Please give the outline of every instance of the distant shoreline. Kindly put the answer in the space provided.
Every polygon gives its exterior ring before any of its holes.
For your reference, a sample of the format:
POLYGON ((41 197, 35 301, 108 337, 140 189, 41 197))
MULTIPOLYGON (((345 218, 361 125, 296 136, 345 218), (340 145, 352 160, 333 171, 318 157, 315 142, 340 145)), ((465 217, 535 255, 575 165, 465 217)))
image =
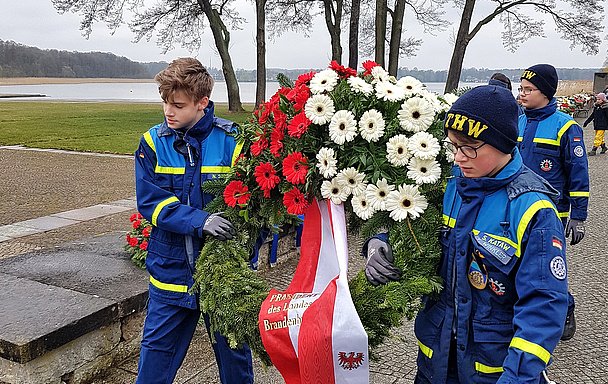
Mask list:
POLYGON ((137 79, 115 78, 65 78, 43 77, 0 77, 0 85, 28 85, 51 84, 74 84, 97 83, 153 83, 154 79, 137 79))

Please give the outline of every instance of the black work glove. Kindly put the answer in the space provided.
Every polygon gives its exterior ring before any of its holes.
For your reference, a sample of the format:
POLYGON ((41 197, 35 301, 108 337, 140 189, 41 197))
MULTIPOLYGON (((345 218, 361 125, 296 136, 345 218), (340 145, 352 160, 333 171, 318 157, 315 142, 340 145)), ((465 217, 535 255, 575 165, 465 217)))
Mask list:
POLYGON ((234 227, 230 221, 221 216, 222 213, 212 213, 206 220, 203 226, 202 230, 204 234, 211 236, 218 240, 222 241, 232 239, 236 232, 234 227))
POLYGON ((386 242, 376 238, 372 238, 368 243, 368 247, 366 259, 365 274, 368 281, 375 286, 388 283, 390 281, 396 281, 400 279, 401 275, 401 271, 393 265, 394 259, 390 245, 386 242))
POLYGON ((575 219, 570 219, 566 226, 566 231, 565 235, 567 239, 570 235, 572 233, 571 245, 575 245, 579 243, 583 238, 585 234, 585 228, 584 221, 575 219))

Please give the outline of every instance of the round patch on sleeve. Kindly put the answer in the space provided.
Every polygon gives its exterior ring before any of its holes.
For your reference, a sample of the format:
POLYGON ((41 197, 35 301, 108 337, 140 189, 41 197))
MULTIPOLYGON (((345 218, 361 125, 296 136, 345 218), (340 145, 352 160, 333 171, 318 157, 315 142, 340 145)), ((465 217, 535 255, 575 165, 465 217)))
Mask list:
POLYGON ((574 147, 573 151, 574 155, 575 155, 580 158, 581 157, 583 157, 584 153, 584 148, 583 150, 582 146, 578 145, 579 146, 574 147))
POLYGON ((551 260, 550 265, 550 269, 553 276, 559 280, 561 280, 565 279, 567 274, 566 269, 566 265, 564 259, 560 256, 556 256, 551 260))

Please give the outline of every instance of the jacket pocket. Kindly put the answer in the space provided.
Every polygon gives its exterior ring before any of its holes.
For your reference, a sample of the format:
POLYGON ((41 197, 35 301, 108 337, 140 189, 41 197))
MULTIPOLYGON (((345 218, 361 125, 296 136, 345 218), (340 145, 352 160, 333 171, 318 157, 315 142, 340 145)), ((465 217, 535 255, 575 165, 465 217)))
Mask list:
POLYGON ((427 378, 433 378, 433 359, 437 356, 441 356, 442 352, 438 350, 441 343, 442 326, 444 321, 446 310, 446 305, 441 302, 437 303, 419 312, 418 316, 416 317, 414 330, 418 343, 419 351, 417 359, 418 367, 427 378))
POLYGON ((473 350, 473 360, 475 372, 475 383, 495 383, 498 377, 502 374, 504 361, 507 355, 509 346, 514 333, 513 329, 512 322, 488 323, 473 320, 472 324, 474 345, 473 350))

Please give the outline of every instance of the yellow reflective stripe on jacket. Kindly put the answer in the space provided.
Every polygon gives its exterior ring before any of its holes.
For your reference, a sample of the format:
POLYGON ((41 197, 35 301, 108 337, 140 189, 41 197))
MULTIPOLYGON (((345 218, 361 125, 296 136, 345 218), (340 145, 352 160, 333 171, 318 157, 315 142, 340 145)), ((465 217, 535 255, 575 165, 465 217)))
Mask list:
POLYGON ((563 218, 568 218, 569 216, 569 212, 558 212, 558 217, 563 218))
POLYGON ((545 348, 537 344, 518 337, 514 337, 511 341, 510 346, 511 347, 518 349, 527 353, 529 353, 539 358, 546 364, 549 362, 551 355, 545 348))
POLYGON ((156 152, 155 145, 149 131, 146 131, 143 136, 146 142, 151 148, 154 152, 156 152))
POLYGON ((574 124, 576 124, 576 121, 572 120, 570 120, 560 128, 557 135, 557 139, 553 140, 554 139, 540 138, 534 138, 533 141, 537 143, 542 143, 556 146, 560 146, 560 144, 561 138, 566 131, 574 124))
POLYGON ((176 196, 172 196, 162 201, 158 204, 157 205, 153 212, 151 220, 152 225, 157 226, 157 218, 161 211, 165 206, 174 202, 179 202, 179 200, 176 196))
POLYGON ((168 174, 181 175, 185 174, 185 167, 174 167, 162 166, 156 165, 155 169, 155 173, 168 174))
POLYGON ((494 373, 500 373, 504 371, 503 367, 496 367, 488 366, 478 362, 475 362, 475 368, 477 372, 489 374, 494 373))
POLYGON ((174 284, 164 283, 157 280, 152 276, 150 274, 150 280, 151 284, 158 288, 162 290, 175 292, 184 293, 188 292, 188 286, 184 285, 180 285, 174 284))
POLYGON ((230 166, 201 166, 201 173, 229 173, 231 168, 230 166))
POLYGON ((522 142, 523 141, 523 137, 522 136, 518 136, 517 140, 518 142, 522 142))
POLYGON ((443 217, 443 224, 450 227, 450 228, 454 228, 456 221, 455 219, 448 216, 444 214, 443 217))
POLYGON ((569 192, 569 196, 572 197, 589 197, 590 195, 590 193, 589 192, 585 192, 583 191, 579 192, 573 191, 575 192, 569 192))
POLYGON ((234 166, 238 157, 240 154, 244 145, 244 140, 243 142, 242 140, 237 143, 232 156, 231 165, 234 166))
POLYGON ((422 353, 429 358, 432 358, 433 352, 433 350, 426 346, 418 340, 417 339, 419 347, 422 353))
MULTIPOLYGON (((517 243, 521 245, 522 240, 529 223, 536 213, 541 209, 547 208, 551 209, 555 211, 556 215, 559 215, 557 210, 551 202, 546 200, 539 200, 531 205, 525 212, 522 216, 517 229, 517 243)), ((521 254, 521 247, 518 247, 515 254, 518 258, 521 254)))

